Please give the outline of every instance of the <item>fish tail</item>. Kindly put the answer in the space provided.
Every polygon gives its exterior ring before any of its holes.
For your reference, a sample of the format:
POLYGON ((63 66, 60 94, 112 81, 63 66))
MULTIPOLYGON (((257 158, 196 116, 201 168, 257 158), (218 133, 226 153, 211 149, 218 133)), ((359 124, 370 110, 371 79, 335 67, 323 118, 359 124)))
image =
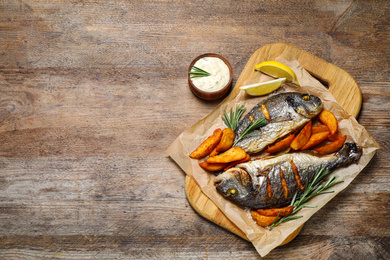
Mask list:
POLYGON ((362 148, 357 146, 356 143, 345 143, 341 150, 338 151, 335 155, 336 160, 329 164, 326 168, 331 170, 335 168, 344 166, 357 162, 360 158, 362 154, 362 148))

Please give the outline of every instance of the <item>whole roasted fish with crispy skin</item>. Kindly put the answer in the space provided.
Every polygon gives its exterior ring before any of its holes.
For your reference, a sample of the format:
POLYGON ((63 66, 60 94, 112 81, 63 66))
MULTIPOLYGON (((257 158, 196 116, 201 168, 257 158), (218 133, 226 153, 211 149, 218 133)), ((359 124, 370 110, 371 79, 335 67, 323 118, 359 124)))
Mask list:
POLYGON ((239 121, 237 128, 235 131, 236 136, 235 143, 248 125, 252 124, 254 122, 259 118, 265 117, 269 122, 268 124, 250 133, 244 138, 237 142, 236 146, 243 148, 248 153, 256 153, 261 151, 268 145, 275 142, 278 139, 298 129, 320 113, 323 107, 322 101, 317 97, 312 95, 293 92, 288 93, 281 93, 268 98, 255 106, 246 116, 239 121))
POLYGON ((330 171, 357 162, 360 158, 363 150, 354 143, 345 143, 343 147, 336 154, 325 156, 318 156, 305 152, 284 154, 284 155, 252 161, 240 164, 235 167, 228 170, 216 177, 214 181, 217 191, 225 197, 239 205, 255 209, 282 207, 290 204, 294 195, 298 191, 298 198, 304 191, 307 183, 312 181, 317 171, 321 166, 330 171))

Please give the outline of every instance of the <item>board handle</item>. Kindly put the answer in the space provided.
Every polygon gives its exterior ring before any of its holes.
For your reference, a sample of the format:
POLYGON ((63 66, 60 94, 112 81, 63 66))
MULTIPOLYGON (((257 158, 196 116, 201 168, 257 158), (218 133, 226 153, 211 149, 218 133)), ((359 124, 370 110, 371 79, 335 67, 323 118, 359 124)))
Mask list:
POLYGON ((312 54, 298 48, 292 45, 281 43, 265 45, 265 49, 271 48, 275 55, 275 49, 279 50, 281 56, 283 54, 291 60, 296 59, 300 64, 306 70, 328 88, 337 101, 348 113, 357 118, 360 112, 362 103, 362 94, 359 86, 352 76, 344 70, 312 54))
POLYGON ((314 64, 302 64, 303 67, 312 75, 329 88, 329 90, 338 102, 348 113, 357 118, 359 114, 361 109, 362 99, 362 94, 360 88, 355 80, 345 71, 337 67, 332 64, 328 63, 326 66, 329 68, 325 69, 319 67, 314 64), (347 88, 341 86, 349 86, 347 88), (333 82, 337 82, 337 84, 333 82))

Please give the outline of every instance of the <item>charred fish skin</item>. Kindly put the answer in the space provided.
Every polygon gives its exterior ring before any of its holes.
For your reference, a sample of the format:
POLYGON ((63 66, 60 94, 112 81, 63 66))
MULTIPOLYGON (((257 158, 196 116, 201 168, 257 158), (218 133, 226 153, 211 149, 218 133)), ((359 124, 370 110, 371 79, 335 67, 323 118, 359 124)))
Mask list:
POLYGON ((273 143, 278 139, 298 129, 320 113, 323 107, 321 99, 313 95, 299 93, 293 92, 288 93, 283 93, 275 95, 258 104, 243 118, 240 121, 235 132, 236 136, 235 141, 236 142, 247 126, 251 124, 259 118, 266 117, 263 113, 264 106, 267 110, 271 121, 266 125, 257 130, 241 140, 235 145, 242 148, 248 153, 256 153, 261 151, 269 144, 273 143))
POLYGON ((283 207, 290 204, 295 193, 297 192, 299 197, 303 192, 308 182, 312 181, 318 169, 322 167, 331 171, 337 168, 347 166, 358 161, 362 154, 362 149, 358 147, 355 143, 346 143, 340 151, 333 155, 325 156, 320 157, 312 154, 303 152, 287 154, 268 159, 262 159, 241 164, 228 170, 215 178, 215 184, 217 191, 222 195, 233 202, 241 206, 253 209, 274 208, 283 207))

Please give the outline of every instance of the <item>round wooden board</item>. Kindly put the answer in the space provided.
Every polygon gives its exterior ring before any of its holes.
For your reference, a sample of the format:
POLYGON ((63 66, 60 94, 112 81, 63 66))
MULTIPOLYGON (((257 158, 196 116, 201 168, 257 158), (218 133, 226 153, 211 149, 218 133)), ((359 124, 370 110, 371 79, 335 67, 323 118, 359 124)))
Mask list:
MULTIPOLYGON (((223 102, 228 102, 235 97, 245 79, 250 77, 254 70, 253 69, 255 65, 268 60, 275 60, 278 56, 282 56, 289 60, 298 60, 302 67, 326 86, 328 86, 329 90, 342 107, 350 114, 356 118, 359 114, 362 102, 362 95, 359 87, 356 81, 344 70, 294 46, 282 43, 275 43, 264 46, 256 51, 249 60, 236 83, 232 92, 223 102)), ((215 204, 203 193, 198 185, 191 177, 187 176, 185 182, 185 189, 187 198, 191 206, 202 216, 218 225, 243 238, 248 240, 245 234, 221 212, 215 204)), ((284 241, 281 245, 288 243, 298 235, 303 226, 302 225, 284 241)))

